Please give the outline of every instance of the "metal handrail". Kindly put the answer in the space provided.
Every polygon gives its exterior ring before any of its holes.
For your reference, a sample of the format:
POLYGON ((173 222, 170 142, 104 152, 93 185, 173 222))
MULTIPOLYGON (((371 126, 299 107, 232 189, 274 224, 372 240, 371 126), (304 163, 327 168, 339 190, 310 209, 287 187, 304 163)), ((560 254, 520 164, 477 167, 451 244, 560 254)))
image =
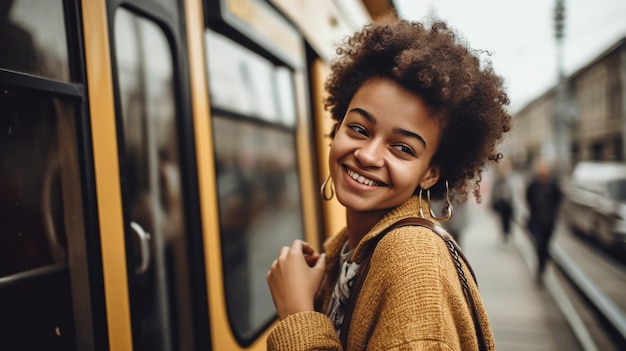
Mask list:
POLYGON ((58 263, 37 268, 21 272, 4 277, 0 277, 0 290, 7 289, 13 286, 20 284, 43 277, 59 273, 63 271, 68 269, 68 265, 65 263, 58 263))

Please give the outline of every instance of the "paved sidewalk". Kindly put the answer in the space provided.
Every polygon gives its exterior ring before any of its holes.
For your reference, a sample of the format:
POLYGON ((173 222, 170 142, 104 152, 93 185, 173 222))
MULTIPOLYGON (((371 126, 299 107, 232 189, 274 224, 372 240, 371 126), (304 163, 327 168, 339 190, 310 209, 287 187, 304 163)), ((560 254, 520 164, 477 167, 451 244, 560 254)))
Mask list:
POLYGON ((470 261, 477 276, 480 291, 492 324, 497 350, 504 351, 540 350, 544 351, 561 350, 582 350, 572 330, 552 297, 546 288, 537 284, 533 273, 534 269, 524 259, 520 250, 524 250, 524 238, 520 228, 514 225, 511 241, 505 245, 499 233, 499 228, 496 217, 486 205, 467 203, 470 223, 461 240, 462 249, 470 261))

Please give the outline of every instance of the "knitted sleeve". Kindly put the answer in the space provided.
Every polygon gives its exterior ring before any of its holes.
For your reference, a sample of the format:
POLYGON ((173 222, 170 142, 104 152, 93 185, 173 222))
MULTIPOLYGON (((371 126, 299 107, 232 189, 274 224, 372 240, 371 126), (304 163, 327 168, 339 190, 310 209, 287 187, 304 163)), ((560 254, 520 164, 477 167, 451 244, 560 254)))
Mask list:
POLYGON ((323 314, 318 312, 309 311, 291 315, 281 321, 273 328, 268 337, 267 342, 267 351, 319 350, 338 351, 342 350, 342 346, 340 341, 337 337, 331 320, 323 314))

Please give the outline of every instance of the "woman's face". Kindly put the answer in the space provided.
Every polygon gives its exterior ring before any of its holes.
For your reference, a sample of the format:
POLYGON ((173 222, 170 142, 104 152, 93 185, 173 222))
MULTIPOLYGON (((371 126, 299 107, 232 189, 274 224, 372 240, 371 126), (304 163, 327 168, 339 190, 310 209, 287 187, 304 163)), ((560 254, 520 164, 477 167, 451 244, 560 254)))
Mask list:
POLYGON ((430 162, 439 144, 441 129, 420 97, 401 87, 391 80, 383 78, 374 78, 367 81, 357 90, 348 107, 347 113, 338 128, 331 145, 329 160, 330 169, 339 202, 350 210, 361 211, 387 210, 403 203, 412 195, 418 186, 426 189, 435 184, 439 177, 439 167, 431 167, 430 162))

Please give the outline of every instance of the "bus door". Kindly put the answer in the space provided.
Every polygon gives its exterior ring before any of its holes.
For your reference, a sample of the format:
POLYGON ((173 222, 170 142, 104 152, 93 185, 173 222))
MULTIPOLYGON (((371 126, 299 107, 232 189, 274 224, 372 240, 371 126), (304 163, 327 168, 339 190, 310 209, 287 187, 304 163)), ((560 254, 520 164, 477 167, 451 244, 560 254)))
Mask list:
POLYGON ((191 350, 207 339, 206 324, 206 304, 203 289, 194 286, 204 287, 202 268, 202 251, 196 252, 198 232, 193 229, 194 189, 193 164, 189 153, 181 146, 185 140, 192 140, 186 79, 183 73, 185 60, 177 60, 177 52, 185 48, 176 28, 182 8, 177 1, 135 1, 118 6, 110 5, 112 43, 121 184, 128 265, 128 276, 134 348, 145 350, 191 350), (193 264, 199 257, 200 263, 193 264))

